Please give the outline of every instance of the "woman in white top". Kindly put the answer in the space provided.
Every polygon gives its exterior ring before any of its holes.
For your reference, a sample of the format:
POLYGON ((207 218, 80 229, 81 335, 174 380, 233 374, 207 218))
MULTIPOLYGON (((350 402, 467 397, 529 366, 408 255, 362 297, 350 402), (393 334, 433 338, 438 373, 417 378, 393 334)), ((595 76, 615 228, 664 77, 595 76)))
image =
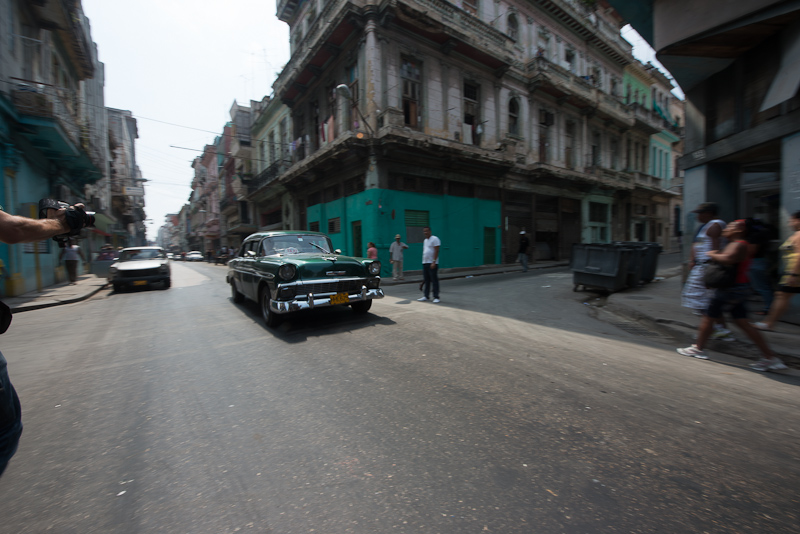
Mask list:
MULTIPOLYGON (((707 252, 721 250, 724 245, 721 231, 727 226, 723 220, 717 218, 718 208, 716 203, 701 203, 695 211, 698 221, 703 225, 696 235, 691 249, 690 272, 682 293, 682 306, 692 309, 696 315, 703 315, 709 306, 714 290, 705 287, 704 278, 705 264, 709 259, 707 252)), ((715 325, 715 330, 711 337, 712 339, 733 340, 731 332, 724 328, 724 318, 715 325)))

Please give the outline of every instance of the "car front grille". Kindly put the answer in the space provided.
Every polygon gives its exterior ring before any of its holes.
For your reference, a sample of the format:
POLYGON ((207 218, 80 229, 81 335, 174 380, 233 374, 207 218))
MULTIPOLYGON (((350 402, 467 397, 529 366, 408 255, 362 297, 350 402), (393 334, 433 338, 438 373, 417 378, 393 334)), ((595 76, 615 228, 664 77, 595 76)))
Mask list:
POLYGON ((159 273, 159 269, 140 269, 136 270, 129 270, 121 271, 120 275, 127 278, 133 278, 153 276, 157 276, 159 273))
POLYGON ((366 282, 362 279, 357 279, 353 280, 342 280, 327 282, 304 284, 296 285, 296 295, 303 296, 312 293, 316 295, 328 293, 341 293, 345 292, 351 294, 360 292, 362 287, 366 282))

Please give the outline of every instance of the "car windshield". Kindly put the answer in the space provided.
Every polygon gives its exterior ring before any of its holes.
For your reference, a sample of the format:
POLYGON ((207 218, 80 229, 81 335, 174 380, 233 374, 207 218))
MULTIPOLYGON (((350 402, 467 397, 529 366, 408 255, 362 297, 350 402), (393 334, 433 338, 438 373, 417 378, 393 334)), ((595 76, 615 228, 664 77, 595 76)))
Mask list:
POLYGON ((152 249, 130 249, 128 250, 123 250, 120 255, 120 261, 127 261, 148 260, 160 258, 165 258, 163 251, 152 249))
POLYGON ((263 254, 267 256, 280 254, 319 253, 330 253, 332 249, 331 243, 326 236, 310 235, 282 235, 278 236, 265 238, 262 242, 262 246, 263 254))

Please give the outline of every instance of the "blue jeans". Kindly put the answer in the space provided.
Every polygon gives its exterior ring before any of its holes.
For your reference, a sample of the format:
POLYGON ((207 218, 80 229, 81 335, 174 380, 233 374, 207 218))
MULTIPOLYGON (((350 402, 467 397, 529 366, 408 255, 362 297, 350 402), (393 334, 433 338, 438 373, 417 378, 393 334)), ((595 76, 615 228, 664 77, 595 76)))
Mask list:
POLYGON ((7 362, 0 352, 0 477, 4 471, 10 459, 16 452, 20 436, 22 432, 21 409, 19 400, 7 373, 7 362))
POLYGON ((761 297, 764 302, 764 311, 768 312, 771 306, 774 296, 774 291, 770 282, 768 274, 769 264, 766 258, 754 258, 751 262, 748 274, 751 286, 761 297))
POLYGON ((423 292, 425 297, 429 299, 431 284, 433 285, 433 294, 434 298, 439 298, 439 291, 438 268, 434 269, 430 268, 432 264, 423 264, 424 287, 423 292))
POLYGON ((521 264, 524 272, 528 271, 528 256, 525 252, 522 252, 518 253, 518 260, 521 264))

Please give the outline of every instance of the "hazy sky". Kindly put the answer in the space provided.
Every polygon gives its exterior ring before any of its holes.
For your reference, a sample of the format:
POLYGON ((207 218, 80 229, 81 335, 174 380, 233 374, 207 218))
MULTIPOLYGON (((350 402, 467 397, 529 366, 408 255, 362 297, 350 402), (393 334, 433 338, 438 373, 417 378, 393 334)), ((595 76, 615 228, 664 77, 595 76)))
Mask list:
MULTIPOLYGON (((177 213, 188 200, 193 173, 190 164, 206 144, 211 143, 230 119, 229 111, 235 99, 242 106, 271 94, 271 85, 289 57, 288 25, 276 19, 276 0, 83 0, 83 9, 91 24, 92 38, 98 47, 99 58, 105 65, 105 106, 132 111, 138 125, 137 160, 145 179, 148 239, 155 238, 168 213, 177 213)), ((634 54, 643 61, 654 60, 654 53, 634 31, 623 31, 623 36, 635 45, 634 54)))
POLYGON ((242 106, 271 94, 271 84, 289 58, 288 25, 276 19, 276 0, 83 0, 83 9, 91 24, 92 38, 97 45, 99 58, 105 65, 105 106, 131 111, 137 120, 139 137, 136 143, 137 161, 145 179, 145 209, 148 219, 148 238, 155 238, 168 213, 177 213, 188 200, 193 173, 190 164, 206 144, 211 143, 230 119, 229 111, 235 99, 242 106), (170 146, 184 147, 192 150, 177 149, 170 146))

